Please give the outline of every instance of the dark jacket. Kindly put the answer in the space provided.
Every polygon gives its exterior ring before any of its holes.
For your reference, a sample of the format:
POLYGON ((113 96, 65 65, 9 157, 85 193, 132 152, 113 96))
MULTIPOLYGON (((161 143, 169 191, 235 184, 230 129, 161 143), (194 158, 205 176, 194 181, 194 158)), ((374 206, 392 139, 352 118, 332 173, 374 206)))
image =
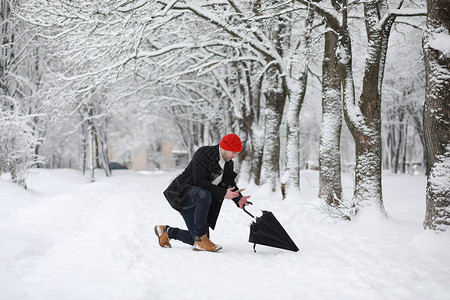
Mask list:
MULTIPOLYGON (((236 187, 235 179, 237 175, 233 169, 234 161, 225 162, 224 169, 221 169, 219 163, 219 145, 215 146, 203 146, 196 151, 193 158, 183 172, 173 180, 169 186, 164 192, 164 194, 171 206, 178 211, 183 211, 188 191, 194 186, 207 190, 212 194, 212 201, 208 215, 208 224, 214 230, 222 204, 228 188, 236 187), (217 186, 211 183, 223 172, 222 180, 217 186)), ((238 201, 242 198, 241 194, 232 200, 238 205, 238 201)))

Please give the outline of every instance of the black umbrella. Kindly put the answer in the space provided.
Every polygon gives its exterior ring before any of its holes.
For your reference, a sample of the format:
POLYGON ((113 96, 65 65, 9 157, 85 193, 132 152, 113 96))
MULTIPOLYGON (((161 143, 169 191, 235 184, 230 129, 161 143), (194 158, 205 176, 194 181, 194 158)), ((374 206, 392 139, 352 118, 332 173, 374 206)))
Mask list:
POLYGON ((261 211, 264 213, 259 217, 255 217, 245 209, 245 205, 243 209, 247 214, 251 216, 254 220, 250 225, 250 229, 249 242, 254 244, 253 248, 255 252, 256 244, 279 248, 292 251, 297 252, 299 249, 287 233, 279 222, 271 212, 267 211, 261 211))

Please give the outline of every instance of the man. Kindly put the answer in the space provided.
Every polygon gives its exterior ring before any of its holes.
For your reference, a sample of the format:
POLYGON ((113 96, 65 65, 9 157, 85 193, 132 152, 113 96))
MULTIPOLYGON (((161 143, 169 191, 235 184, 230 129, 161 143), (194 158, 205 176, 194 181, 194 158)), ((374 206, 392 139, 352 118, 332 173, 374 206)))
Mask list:
POLYGON ((235 134, 228 134, 223 137, 219 145, 211 146, 203 146, 196 151, 193 158, 183 172, 177 176, 163 193, 172 207, 181 213, 188 230, 168 226, 158 225, 154 228, 161 247, 171 247, 170 240, 175 239, 194 246, 193 251, 207 251, 218 252, 222 247, 213 243, 209 238, 209 228, 214 229, 224 199, 233 200, 240 209, 247 204, 249 196, 242 196, 235 183, 236 174, 233 169, 234 164, 233 160, 242 149, 241 139, 235 134))

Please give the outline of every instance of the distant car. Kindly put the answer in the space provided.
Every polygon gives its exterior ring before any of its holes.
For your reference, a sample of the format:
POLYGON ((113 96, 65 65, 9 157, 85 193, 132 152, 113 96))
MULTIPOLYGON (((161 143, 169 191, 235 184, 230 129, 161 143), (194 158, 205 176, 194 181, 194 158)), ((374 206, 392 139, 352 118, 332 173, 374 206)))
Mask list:
POLYGON ((111 162, 110 161, 109 166, 111 170, 122 169, 129 169, 126 166, 121 164, 117 162, 111 162))

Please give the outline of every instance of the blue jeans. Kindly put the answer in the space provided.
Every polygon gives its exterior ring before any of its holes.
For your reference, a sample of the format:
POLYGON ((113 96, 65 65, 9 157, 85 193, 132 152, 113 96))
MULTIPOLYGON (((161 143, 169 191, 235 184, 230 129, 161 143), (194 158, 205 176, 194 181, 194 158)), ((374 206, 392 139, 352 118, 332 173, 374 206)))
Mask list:
POLYGON ((168 233, 170 238, 181 241, 187 244, 193 245, 195 240, 195 236, 202 237, 205 233, 209 238, 209 228, 207 218, 212 199, 212 196, 210 192, 204 189, 197 187, 192 187, 190 191, 188 192, 184 209, 180 214, 181 214, 187 226, 188 230, 183 230, 178 228, 172 227, 169 228, 168 233))

